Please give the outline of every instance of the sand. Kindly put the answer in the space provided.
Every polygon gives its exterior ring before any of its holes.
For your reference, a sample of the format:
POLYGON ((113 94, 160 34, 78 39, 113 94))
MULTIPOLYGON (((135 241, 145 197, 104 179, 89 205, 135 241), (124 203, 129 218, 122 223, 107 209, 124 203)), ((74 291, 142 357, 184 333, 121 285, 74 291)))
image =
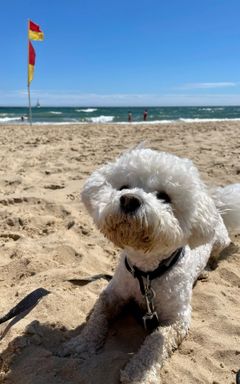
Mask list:
MULTIPOLYGON (((124 315, 113 325, 104 348, 93 358, 84 362, 76 358, 59 358, 56 353, 61 343, 80 329, 100 293, 107 283, 102 279, 84 286, 73 285, 68 280, 101 273, 112 273, 118 259, 118 250, 97 231, 80 200, 79 193, 86 177, 100 165, 114 158, 123 151, 143 141, 155 148, 191 158, 199 168, 203 178, 211 186, 240 181, 240 123, 216 123, 156 125, 95 125, 53 126, 0 126, 0 133, 0 227, 0 315, 5 313, 26 295, 40 286, 50 291, 36 306, 22 316, 1 325, 0 358, 0 384, 115 384, 119 382, 119 371, 138 348, 144 337, 144 332, 131 315, 124 315)), ((236 372, 240 367, 240 257, 240 236, 233 238, 234 244, 207 279, 199 281, 194 289, 192 322, 189 334, 181 346, 166 363, 161 372, 162 384, 194 384, 198 383, 227 384, 235 383, 236 372)))

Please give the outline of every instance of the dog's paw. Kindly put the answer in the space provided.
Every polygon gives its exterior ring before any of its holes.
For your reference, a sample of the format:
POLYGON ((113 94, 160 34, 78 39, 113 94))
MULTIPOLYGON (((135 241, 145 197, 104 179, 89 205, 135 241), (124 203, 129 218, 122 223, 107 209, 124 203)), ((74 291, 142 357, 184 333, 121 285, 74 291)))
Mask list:
POLYGON ((76 337, 65 343, 61 346, 58 352, 58 356, 63 357, 71 356, 81 358, 79 359, 85 360, 95 353, 93 346, 91 349, 91 346, 85 341, 80 338, 76 337))
POLYGON ((120 379, 120 383, 123 384, 161 384, 161 381, 159 377, 158 378, 154 377, 145 377, 141 380, 140 378, 140 380, 128 377, 125 376, 120 379))
POLYGON ((123 384, 161 384, 161 379, 159 373, 159 371, 156 366, 153 365, 151 368, 147 368, 145 364, 139 360, 132 362, 131 360, 123 370, 121 370, 120 377, 120 383, 123 384))
POLYGON ((134 379, 128 378, 124 378, 120 380, 120 383, 123 384, 161 384, 160 378, 155 378, 147 377, 141 380, 134 379))

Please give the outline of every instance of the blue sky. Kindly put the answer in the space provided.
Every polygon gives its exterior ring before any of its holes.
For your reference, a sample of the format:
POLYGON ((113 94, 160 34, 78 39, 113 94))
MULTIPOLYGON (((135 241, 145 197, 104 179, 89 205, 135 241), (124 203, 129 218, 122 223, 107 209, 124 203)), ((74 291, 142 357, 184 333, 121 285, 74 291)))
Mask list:
POLYGON ((0 105, 27 105, 27 18, 40 25, 46 39, 42 42, 33 42, 37 54, 34 79, 31 84, 31 90, 33 102, 39 97, 42 105, 109 105, 143 106, 151 105, 240 105, 240 0, 118 0, 39 0, 1 0, 0 42, 1 50, 0 73, 0 105))

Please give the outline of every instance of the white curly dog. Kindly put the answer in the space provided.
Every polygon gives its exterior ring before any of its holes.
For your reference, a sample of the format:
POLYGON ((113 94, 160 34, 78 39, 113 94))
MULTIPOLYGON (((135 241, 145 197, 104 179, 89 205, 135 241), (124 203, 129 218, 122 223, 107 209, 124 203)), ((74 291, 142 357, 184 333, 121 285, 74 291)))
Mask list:
POLYGON ((171 154, 138 147, 125 153, 114 162, 108 164, 93 173, 85 183, 82 194, 82 199, 97 226, 103 234, 122 250, 120 261, 112 280, 100 296, 88 321, 80 335, 70 340, 63 348, 63 354, 77 354, 87 358, 103 345, 107 333, 110 320, 119 313, 123 305, 134 299, 142 310, 143 324, 149 331, 142 346, 121 372, 120 379, 121 383, 148 384, 160 384, 159 371, 164 361, 181 342, 188 332, 191 316, 191 300, 193 284, 204 269, 210 257, 217 258, 220 252, 229 245, 230 241, 227 229, 240 230, 240 184, 230 185, 224 188, 219 188, 210 194, 201 180, 197 169, 189 159, 181 158, 171 154))

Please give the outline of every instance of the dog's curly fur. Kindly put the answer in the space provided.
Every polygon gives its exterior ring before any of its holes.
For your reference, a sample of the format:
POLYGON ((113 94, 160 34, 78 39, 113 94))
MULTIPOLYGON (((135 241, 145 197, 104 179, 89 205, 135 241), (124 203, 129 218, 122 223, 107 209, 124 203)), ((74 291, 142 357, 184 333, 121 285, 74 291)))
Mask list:
MULTIPOLYGON (((130 263, 145 271, 153 271, 161 261, 167 258, 179 247, 185 247, 185 255, 163 276, 152 281, 152 287, 156 293, 155 305, 161 325, 147 336, 140 349, 129 362, 121 373, 121 383, 148 384, 160 383, 159 371, 164 361, 179 344, 186 335, 190 324, 192 287, 199 275, 204 270, 211 254, 215 259, 223 249, 229 245, 230 241, 229 235, 220 213, 220 209, 231 223, 231 204, 224 190, 219 190, 211 196, 199 176, 197 169, 190 160, 177 157, 171 154, 143 148, 136 148, 125 153, 114 162, 104 166, 91 175, 83 188, 82 199, 100 231, 115 244, 123 249, 119 264, 111 281, 98 300, 88 322, 80 335, 68 342, 63 349, 63 354, 76 353, 85 358, 95 352, 103 343, 107 333, 109 321, 118 314, 124 304, 133 299, 146 311, 146 305, 137 281, 125 267, 124 260, 126 254, 130 263), (228 206, 228 212, 223 208, 228 206)), ((235 228, 240 228, 240 185, 233 186, 235 193, 235 228)))

